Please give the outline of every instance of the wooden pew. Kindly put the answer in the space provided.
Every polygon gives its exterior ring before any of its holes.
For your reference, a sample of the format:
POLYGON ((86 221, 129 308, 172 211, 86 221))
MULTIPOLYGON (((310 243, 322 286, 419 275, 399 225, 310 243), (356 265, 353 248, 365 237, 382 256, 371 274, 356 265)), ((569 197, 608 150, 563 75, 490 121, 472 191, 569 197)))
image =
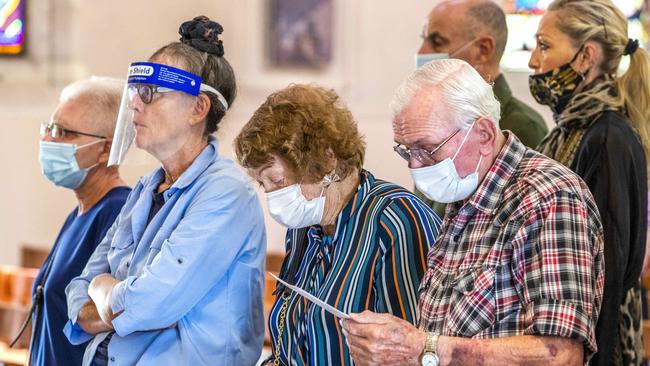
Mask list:
POLYGON ((9 349, 8 344, 18 332, 23 321, 28 314, 31 303, 31 290, 34 280, 38 273, 38 269, 7 266, 0 266, 0 363, 4 363, 7 365, 25 365, 27 357, 27 349, 31 332, 31 326, 27 329, 19 340, 14 349, 9 349))

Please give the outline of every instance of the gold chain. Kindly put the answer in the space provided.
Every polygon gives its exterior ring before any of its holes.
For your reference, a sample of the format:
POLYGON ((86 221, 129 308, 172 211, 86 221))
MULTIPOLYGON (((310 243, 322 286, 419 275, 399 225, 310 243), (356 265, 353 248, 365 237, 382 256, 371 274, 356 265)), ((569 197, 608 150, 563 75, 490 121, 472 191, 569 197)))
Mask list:
POLYGON ((281 298, 284 301, 280 309, 278 327, 278 334, 274 351, 274 366, 280 366, 280 358, 279 360, 282 335, 285 323, 286 316, 286 312, 290 296, 288 292, 284 292, 281 298))

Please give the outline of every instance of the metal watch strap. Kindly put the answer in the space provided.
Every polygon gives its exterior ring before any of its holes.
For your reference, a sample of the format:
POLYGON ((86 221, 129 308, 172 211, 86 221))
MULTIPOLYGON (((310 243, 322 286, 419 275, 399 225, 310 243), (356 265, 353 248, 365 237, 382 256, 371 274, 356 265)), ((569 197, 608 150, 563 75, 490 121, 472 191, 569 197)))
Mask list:
POLYGON ((433 333, 429 333, 428 332, 427 337, 425 344, 424 353, 430 353, 437 354, 437 347, 439 335, 433 333))

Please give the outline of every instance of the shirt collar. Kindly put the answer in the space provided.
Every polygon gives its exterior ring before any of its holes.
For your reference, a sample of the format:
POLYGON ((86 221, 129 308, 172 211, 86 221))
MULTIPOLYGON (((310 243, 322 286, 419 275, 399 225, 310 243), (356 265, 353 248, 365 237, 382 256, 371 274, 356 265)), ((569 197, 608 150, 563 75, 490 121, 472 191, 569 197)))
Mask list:
POLYGON ((365 170, 362 170, 360 176, 360 182, 357 191, 350 201, 348 202, 339 215, 337 222, 336 231, 334 237, 338 237, 338 232, 356 212, 362 204, 362 203, 366 198, 370 191, 375 181, 374 176, 369 172, 365 170))
POLYGON ((506 131, 504 133, 507 138, 506 142, 500 152, 495 161, 476 191, 470 198, 469 204, 488 214, 493 214, 501 202, 503 198, 504 191, 515 174, 518 166, 525 154, 526 148, 518 139, 515 135, 506 131))
POLYGON ((497 78, 494 82, 493 91, 500 104, 503 105, 507 104, 512 98, 512 93, 510 88, 507 82, 502 74, 497 77, 497 78))
MULTIPOLYGON (((184 189, 196 180, 218 156, 218 141, 214 136, 210 135, 208 138, 208 144, 185 171, 181 175, 173 184, 169 189, 171 190, 184 189)), ((164 171, 162 167, 153 172, 147 184, 148 188, 155 189, 164 178, 164 171)))

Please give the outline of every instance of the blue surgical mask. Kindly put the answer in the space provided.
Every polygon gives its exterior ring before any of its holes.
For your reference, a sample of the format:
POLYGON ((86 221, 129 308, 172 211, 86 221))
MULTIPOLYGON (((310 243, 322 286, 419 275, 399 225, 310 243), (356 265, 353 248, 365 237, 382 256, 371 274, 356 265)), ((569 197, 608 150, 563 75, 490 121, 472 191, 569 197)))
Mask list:
POLYGON ((478 38, 476 38, 463 45, 457 49, 450 53, 434 53, 416 54, 416 69, 420 68, 427 63, 431 61, 436 60, 447 59, 452 58, 473 44, 478 38))
POLYGON ((446 59, 450 58, 448 53, 427 53, 425 54, 416 54, 416 69, 420 68, 427 63, 434 60, 439 60, 446 59))
POLYGON ((71 189, 76 189, 82 184, 91 168, 97 165, 84 169, 80 169, 76 157, 76 152, 80 149, 104 141, 103 139, 80 146, 75 144, 55 142, 41 141, 40 144, 39 159, 43 174, 55 185, 71 189))

